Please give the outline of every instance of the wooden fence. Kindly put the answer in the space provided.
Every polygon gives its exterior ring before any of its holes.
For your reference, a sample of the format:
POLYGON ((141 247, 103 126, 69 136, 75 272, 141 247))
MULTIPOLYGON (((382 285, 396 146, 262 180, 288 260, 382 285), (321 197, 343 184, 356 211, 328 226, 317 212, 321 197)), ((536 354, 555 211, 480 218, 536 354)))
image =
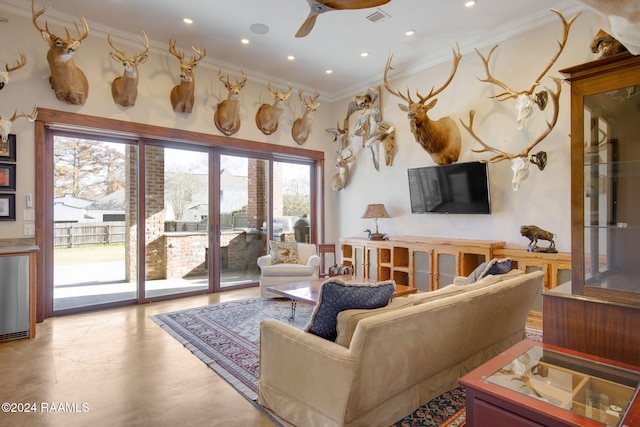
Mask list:
POLYGON ((54 248, 66 248, 86 246, 116 244, 125 243, 126 223, 123 220, 114 222, 86 223, 54 223, 54 248))

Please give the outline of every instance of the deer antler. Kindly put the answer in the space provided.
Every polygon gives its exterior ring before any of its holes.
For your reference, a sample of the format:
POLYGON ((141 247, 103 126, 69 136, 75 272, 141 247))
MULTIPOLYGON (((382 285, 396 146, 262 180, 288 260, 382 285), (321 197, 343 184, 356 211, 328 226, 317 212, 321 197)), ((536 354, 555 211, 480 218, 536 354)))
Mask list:
POLYGON ((195 66, 197 62, 198 62, 206 56, 206 50, 203 45, 201 49, 197 49, 194 47, 192 47, 192 51, 193 50, 195 54, 190 57, 190 64, 191 66, 195 66))
POLYGON ((560 11, 551 8, 551 11, 558 15, 563 24, 563 34, 562 41, 557 41, 558 45, 558 50, 551 60, 543 70, 533 82, 529 89, 518 92, 510 88, 509 86, 492 76, 489 67, 489 62, 492 54, 499 45, 494 45, 486 59, 476 48, 476 51, 483 61, 487 79, 478 79, 482 82, 493 83, 506 91, 491 97, 503 101, 512 98, 516 98, 522 94, 531 95, 540 82, 556 61, 565 47, 571 25, 579 15, 579 12, 567 21, 560 11))
POLYGON ((37 117, 37 107, 34 107, 32 114, 28 115, 24 113, 17 114, 17 110, 16 109, 10 121, 13 122, 17 119, 21 117, 26 117, 29 121, 34 122, 37 117))
MULTIPOLYGON (((38 25, 37 20, 40 16, 44 14, 48 8, 48 6, 45 6, 37 11, 35 9, 35 0, 32 0, 32 20, 34 25, 41 33, 45 33, 50 36, 53 35, 50 31, 48 27, 48 21, 45 21, 45 27, 44 29, 38 25)), ((88 25, 85 19, 80 15, 80 20, 82 24, 82 33, 77 23, 74 20, 74 24, 78 36, 77 41, 81 41, 88 37, 88 25)), ((65 27, 65 31, 68 39, 72 39, 71 38, 68 28, 65 27)))
MULTIPOLYGON (((137 52, 131 57, 134 61, 146 54, 149 50, 149 40, 145 32, 143 30, 144 40, 139 36, 137 36, 139 41, 144 45, 145 49, 141 52, 137 52)), ((121 59, 124 59, 128 57, 125 52, 116 47, 113 41, 111 32, 108 32, 107 36, 109 45, 114 49, 121 59)))
POLYGON ((16 66, 14 67, 10 67, 7 63, 5 67, 6 71, 10 73, 23 67, 26 63, 26 58, 24 53, 21 49, 19 50, 20 56, 20 60, 16 61, 16 66))
POLYGON ((409 88, 407 88, 407 96, 403 95, 400 91, 396 91, 392 89, 388 81, 388 71, 394 69, 391 65, 392 60, 393 56, 390 52, 385 68, 384 73, 384 85, 387 90, 392 94, 400 98, 409 104, 414 103, 409 93, 409 88))
POLYGON ((450 83, 455 75, 460 61, 462 56, 459 49, 459 47, 456 43, 457 52, 452 45, 451 47, 453 55, 453 63, 451 72, 449 77, 443 85, 438 89, 434 91, 434 85, 428 95, 425 98, 416 91, 417 96, 420 98, 421 103, 423 103, 429 99, 437 95, 443 91, 450 83))
POLYGON ((482 145, 483 149, 472 149, 472 151, 477 153, 490 152, 496 153, 496 155, 488 160, 489 163, 498 162, 504 160, 510 160, 519 157, 526 158, 534 147, 546 138, 555 126, 557 122, 559 110, 559 97, 561 90, 561 80, 557 78, 552 78, 556 84, 556 92, 549 91, 552 103, 554 106, 554 112, 551 122, 547 121, 547 128, 540 136, 527 146, 524 150, 517 154, 511 154, 493 147, 484 142, 473 130, 473 123, 476 111, 472 109, 469 113, 469 125, 466 125, 461 119, 460 121, 462 125, 478 143, 482 145))
POLYGON ((183 62, 184 58, 184 52, 176 50, 176 40, 170 39, 169 44, 169 52, 177 58, 182 62, 183 62))

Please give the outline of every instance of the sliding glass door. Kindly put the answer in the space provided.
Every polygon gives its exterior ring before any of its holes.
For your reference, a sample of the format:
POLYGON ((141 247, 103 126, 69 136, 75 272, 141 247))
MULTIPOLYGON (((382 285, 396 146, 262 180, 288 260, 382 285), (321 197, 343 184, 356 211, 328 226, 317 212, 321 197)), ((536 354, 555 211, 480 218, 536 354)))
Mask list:
POLYGON ((60 311, 137 300, 136 269, 135 257, 137 246, 135 213, 137 205, 135 194, 137 171, 135 160, 136 146, 123 142, 117 142, 96 138, 89 138, 61 135, 53 136, 53 192, 53 310, 60 311))
POLYGON ((185 146, 180 148, 170 148, 158 145, 145 145, 144 174, 145 198, 144 232, 145 250, 144 255, 145 271, 144 286, 146 299, 197 292, 205 292, 209 290, 209 270, 208 265, 209 243, 209 207, 210 203, 209 166, 209 151, 194 151, 185 146))

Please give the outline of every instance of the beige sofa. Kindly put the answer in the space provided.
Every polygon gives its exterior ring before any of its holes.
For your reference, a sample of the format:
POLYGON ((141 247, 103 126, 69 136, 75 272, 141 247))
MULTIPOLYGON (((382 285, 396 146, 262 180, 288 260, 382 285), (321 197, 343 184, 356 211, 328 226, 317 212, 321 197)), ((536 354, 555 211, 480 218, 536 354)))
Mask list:
POLYGON ((450 285, 437 291, 412 295, 407 300, 391 303, 401 305, 396 309, 385 307, 375 314, 364 315, 361 309, 338 315, 338 340, 347 346, 318 337, 279 320, 266 320, 261 323, 259 403, 295 426, 387 426, 397 421, 438 395, 457 386, 461 376, 525 338, 525 324, 533 300, 542 288, 543 272, 526 273, 513 270, 505 275, 485 277, 476 284, 464 286, 450 285))

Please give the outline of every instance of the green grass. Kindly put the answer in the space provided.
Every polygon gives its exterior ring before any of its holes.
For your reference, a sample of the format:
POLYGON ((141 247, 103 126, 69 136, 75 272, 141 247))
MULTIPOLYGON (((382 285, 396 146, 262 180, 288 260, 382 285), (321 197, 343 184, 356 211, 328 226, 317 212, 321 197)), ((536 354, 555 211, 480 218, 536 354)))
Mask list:
POLYGON ((124 259, 125 253, 125 244, 114 244, 112 245, 102 245, 71 248, 63 248, 55 249, 54 254, 54 263, 62 265, 66 265, 90 263, 100 262, 119 261, 124 259))

